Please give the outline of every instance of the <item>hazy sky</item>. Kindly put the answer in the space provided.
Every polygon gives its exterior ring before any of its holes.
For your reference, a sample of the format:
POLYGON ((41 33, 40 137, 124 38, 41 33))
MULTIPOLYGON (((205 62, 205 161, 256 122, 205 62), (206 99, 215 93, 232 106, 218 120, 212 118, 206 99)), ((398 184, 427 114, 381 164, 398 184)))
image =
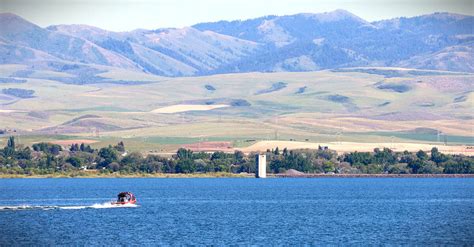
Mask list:
POLYGON ((130 0, 0 0, 0 12, 11 12, 19 15, 43 27, 55 24, 87 24, 114 31, 125 31, 139 28, 154 29, 164 27, 180 27, 187 26, 201 22, 224 20, 246 19, 268 15, 285 15, 306 12, 311 12, 315 13, 331 11, 337 9, 345 9, 369 21, 385 19, 403 16, 413 16, 436 12, 450 12, 474 15, 474 0, 345 0, 275 0, 271 1, 265 0, 141 0, 134 1, 130 0))

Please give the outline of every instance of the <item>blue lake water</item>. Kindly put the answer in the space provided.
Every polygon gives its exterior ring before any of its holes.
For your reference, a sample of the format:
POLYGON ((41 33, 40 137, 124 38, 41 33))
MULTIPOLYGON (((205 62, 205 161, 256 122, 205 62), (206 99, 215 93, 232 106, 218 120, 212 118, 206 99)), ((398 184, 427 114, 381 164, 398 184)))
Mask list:
POLYGON ((141 179, 0 179, 0 245, 107 245, 111 244, 132 245, 247 245, 251 244, 268 245, 288 245, 301 244, 314 245, 337 244, 407 244, 430 245, 460 244, 474 245, 474 179, 428 178, 355 178, 281 179, 159 179, 145 178, 141 179), (132 191, 137 196, 139 206, 134 208, 110 208, 105 203, 113 199, 119 191, 132 191))

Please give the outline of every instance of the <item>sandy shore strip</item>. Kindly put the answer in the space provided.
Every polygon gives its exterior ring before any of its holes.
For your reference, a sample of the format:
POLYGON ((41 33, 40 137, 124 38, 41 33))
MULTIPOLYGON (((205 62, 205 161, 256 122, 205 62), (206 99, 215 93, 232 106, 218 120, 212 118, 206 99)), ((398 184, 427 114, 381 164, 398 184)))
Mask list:
POLYGON ((282 174, 266 174, 270 177, 283 178, 474 178, 474 174, 300 174, 296 175, 282 174))

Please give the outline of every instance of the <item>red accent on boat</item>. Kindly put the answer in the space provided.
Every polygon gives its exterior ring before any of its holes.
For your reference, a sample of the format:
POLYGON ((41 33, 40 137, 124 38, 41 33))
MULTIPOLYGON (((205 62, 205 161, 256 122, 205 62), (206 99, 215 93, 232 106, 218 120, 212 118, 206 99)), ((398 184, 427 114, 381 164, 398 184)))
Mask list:
POLYGON ((118 197, 116 202, 112 202, 113 205, 119 205, 132 204, 136 204, 136 197, 130 192, 122 192, 117 195, 117 197, 118 197))

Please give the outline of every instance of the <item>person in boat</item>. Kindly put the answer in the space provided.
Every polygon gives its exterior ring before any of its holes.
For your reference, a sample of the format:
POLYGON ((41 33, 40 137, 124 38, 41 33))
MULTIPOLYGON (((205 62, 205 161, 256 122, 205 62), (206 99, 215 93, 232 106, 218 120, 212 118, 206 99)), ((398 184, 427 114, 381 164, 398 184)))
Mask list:
POLYGON ((118 194, 118 200, 116 201, 121 202, 128 202, 129 193, 126 192, 122 192, 118 194))
POLYGON ((118 194, 117 203, 121 204, 130 203, 134 204, 136 201, 135 197, 132 193, 128 192, 122 192, 118 194))

